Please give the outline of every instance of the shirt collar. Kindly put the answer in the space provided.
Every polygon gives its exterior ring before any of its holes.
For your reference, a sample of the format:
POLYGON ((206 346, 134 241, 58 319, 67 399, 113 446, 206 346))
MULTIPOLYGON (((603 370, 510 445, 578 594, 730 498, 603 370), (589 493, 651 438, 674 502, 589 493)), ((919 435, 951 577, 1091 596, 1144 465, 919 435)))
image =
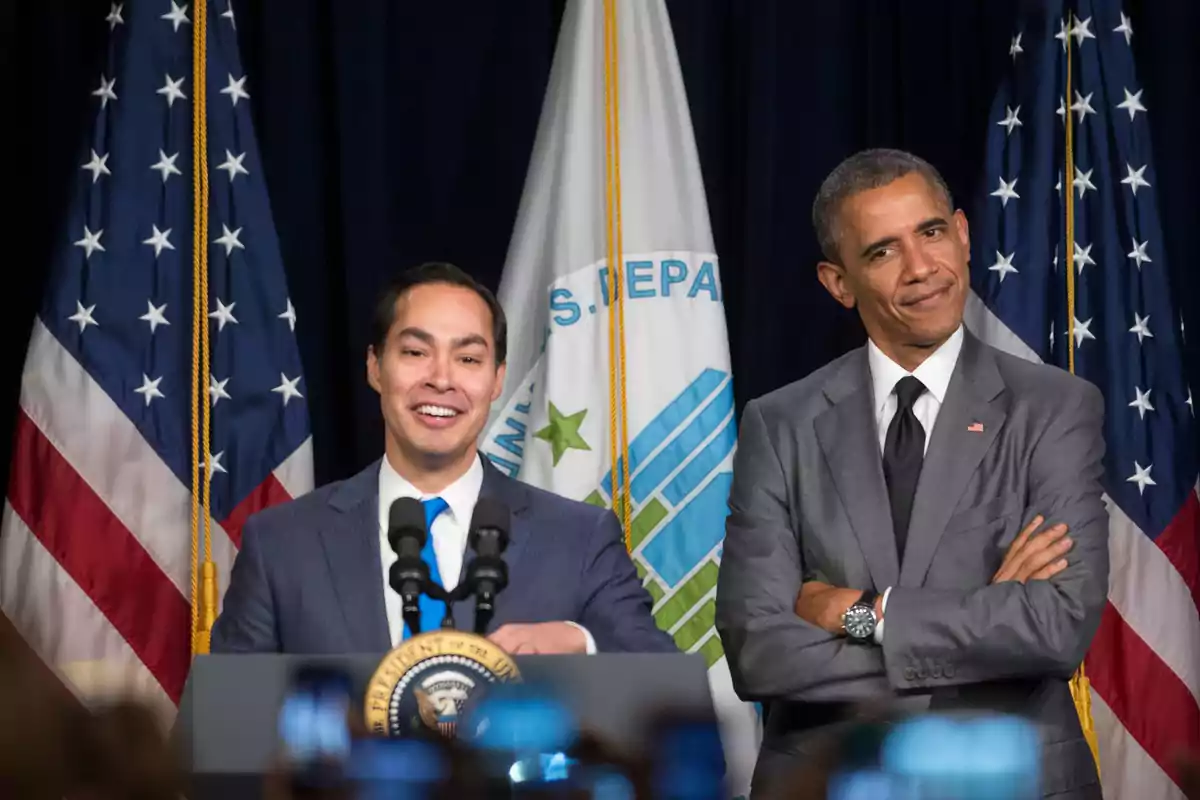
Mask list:
POLYGON ((901 378, 911 375, 917 378, 935 398, 940 405, 944 400, 963 342, 963 327, 961 323, 954 333, 911 373, 886 356, 873 341, 868 340, 868 362, 871 374, 874 397, 874 409, 877 417, 881 414, 896 384, 901 378))
POLYGON ((381 460, 378 483, 379 509, 381 528, 387 529, 390 506, 397 498, 408 497, 424 500, 437 496, 446 501, 456 522, 465 528, 469 524, 483 484, 484 470, 480 455, 475 458, 467 472, 436 494, 423 493, 394 470, 385 455, 381 460))

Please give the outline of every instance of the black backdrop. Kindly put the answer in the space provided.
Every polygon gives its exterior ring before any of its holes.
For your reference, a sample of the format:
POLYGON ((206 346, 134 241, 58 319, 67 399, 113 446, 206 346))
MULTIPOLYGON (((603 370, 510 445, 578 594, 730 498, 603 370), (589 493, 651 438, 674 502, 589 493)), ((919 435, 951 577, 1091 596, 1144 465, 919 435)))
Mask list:
MULTIPOLYGON (((365 310, 384 275, 426 259, 451 260, 496 288, 524 181, 564 0, 233 0, 249 91, 294 305, 312 416, 318 483, 346 476, 380 454, 382 438, 377 408, 364 379, 365 310)), ((830 301, 815 279, 816 246, 808 219, 810 201, 823 175, 842 157, 862 147, 882 145, 909 148, 937 164, 957 196, 968 199, 976 183, 992 94, 1000 77, 1021 0, 668 0, 695 128, 722 273, 738 403, 796 379, 863 340, 857 320, 830 301)), ((5 193, 19 208, 5 216, 4 353, 0 448, 5 471, 24 349, 41 294, 43 273, 87 123, 88 97, 102 63, 108 1, 41 0, 7 4, 0 63, 7 81, 5 127, 17 135, 6 155, 5 193)), ((1200 90, 1200 5, 1190 0, 1125 0, 1154 141, 1168 257, 1190 330, 1200 331, 1200 279, 1192 275, 1200 160, 1192 147, 1200 90)))

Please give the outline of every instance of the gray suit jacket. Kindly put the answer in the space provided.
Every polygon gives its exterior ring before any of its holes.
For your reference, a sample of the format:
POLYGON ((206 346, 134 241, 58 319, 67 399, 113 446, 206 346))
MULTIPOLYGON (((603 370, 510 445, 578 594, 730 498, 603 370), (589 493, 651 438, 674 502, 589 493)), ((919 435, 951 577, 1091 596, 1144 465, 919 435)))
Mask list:
POLYGON ((1022 361, 983 344, 968 331, 931 437, 915 497, 904 560, 899 564, 878 442, 866 348, 857 349, 811 375, 748 404, 742 418, 716 602, 716 620, 739 696, 767 704, 765 740, 756 772, 756 788, 809 752, 814 733, 853 703, 893 700, 931 708, 979 707, 1021 714, 1036 720, 1044 737, 1044 793, 1099 798, 1096 771, 1069 693, 1068 679, 1087 651, 1105 605, 1108 579, 1107 512, 1102 500, 1103 398, 1094 386, 1058 368, 1022 361), (890 591, 882 646, 857 644, 803 622, 793 611, 802 581, 814 577, 837 586, 890 591), (1065 522, 1074 541, 1065 570, 1049 581, 989 583, 1020 528, 1040 512, 1049 523, 1065 522))
MULTIPOLYGON (((243 528, 243 540, 211 639, 212 652, 281 652, 311 654, 386 653, 391 647, 385 607, 382 569, 378 515, 378 460, 358 474, 252 516, 243 528)), ((481 494, 503 501, 511 511, 510 543, 503 556, 509 567, 509 586, 498 596, 488 633, 503 624, 571 620, 585 626, 593 636, 598 651, 677 652, 673 639, 657 627, 651 614, 651 602, 624 547, 620 527, 612 512, 558 496, 505 476, 484 457, 485 474, 481 494)), ((474 631, 474 600, 456 602, 453 613, 457 629, 474 631)))

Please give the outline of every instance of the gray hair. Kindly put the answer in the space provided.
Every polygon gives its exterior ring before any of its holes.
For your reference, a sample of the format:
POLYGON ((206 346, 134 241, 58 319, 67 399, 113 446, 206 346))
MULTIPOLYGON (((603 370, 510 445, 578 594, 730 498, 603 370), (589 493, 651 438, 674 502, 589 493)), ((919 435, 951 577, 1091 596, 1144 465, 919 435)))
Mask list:
POLYGON ((826 259, 835 263, 840 263, 837 245, 836 227, 838 215, 844 202, 851 197, 864 191, 881 187, 914 172, 920 174, 944 199, 948 208, 953 209, 953 202, 949 188, 940 174, 932 165, 919 157, 904 151, 893 149, 869 149, 854 154, 842 161, 824 180, 813 203, 812 220, 819 244, 826 259))

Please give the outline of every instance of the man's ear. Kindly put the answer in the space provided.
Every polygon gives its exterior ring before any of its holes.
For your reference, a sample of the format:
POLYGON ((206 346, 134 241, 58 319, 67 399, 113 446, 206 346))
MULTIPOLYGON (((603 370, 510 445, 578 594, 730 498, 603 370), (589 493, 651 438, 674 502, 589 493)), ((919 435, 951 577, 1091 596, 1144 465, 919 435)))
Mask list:
POLYGON ((844 267, 829 261, 822 261, 817 264, 818 279, 834 299, 845 308, 849 309, 854 307, 857 302, 846 278, 844 267))
POLYGON ((374 345, 368 347, 366 366, 367 368, 367 379, 369 384, 377 393, 381 393, 380 362, 376 355, 374 345))
POLYGON ((960 208, 954 212, 953 217, 955 224, 956 232, 963 247, 969 252, 970 250, 969 227, 965 213, 960 208))
POLYGON ((495 385, 492 393, 491 402, 494 402, 502 395, 506 373, 506 363, 501 363, 497 368, 497 373, 495 385))

